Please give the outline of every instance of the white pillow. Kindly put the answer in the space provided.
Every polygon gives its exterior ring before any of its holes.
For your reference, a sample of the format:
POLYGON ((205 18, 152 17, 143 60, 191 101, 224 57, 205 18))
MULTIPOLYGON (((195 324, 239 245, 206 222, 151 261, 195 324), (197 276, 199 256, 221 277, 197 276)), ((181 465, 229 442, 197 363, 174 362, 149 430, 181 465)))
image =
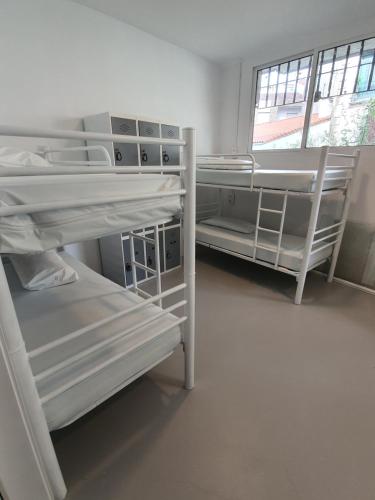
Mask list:
POLYGON ((50 250, 42 253, 29 255, 10 255, 9 257, 18 276, 23 287, 28 290, 42 290, 74 282, 78 280, 78 273, 62 259, 55 250, 50 250))
POLYGON ((245 220, 236 218, 224 217, 212 217, 201 221, 201 223, 211 226, 217 227, 234 231, 246 234, 251 234, 255 232, 255 225, 245 220))
POLYGON ((11 147, 0 147, 0 165, 8 167, 9 166, 37 166, 41 167, 46 166, 50 166, 50 163, 39 155, 26 151, 11 147))

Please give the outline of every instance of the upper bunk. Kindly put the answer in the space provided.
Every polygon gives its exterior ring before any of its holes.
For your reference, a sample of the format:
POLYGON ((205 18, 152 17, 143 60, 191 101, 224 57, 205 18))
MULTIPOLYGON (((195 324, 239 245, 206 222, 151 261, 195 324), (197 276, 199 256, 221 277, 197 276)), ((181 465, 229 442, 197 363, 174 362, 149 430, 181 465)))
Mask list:
MULTIPOLYGON (((321 161, 319 168, 312 170, 289 168, 291 169, 264 169, 256 162, 254 156, 249 154, 241 155, 210 155, 197 158, 197 186, 224 188, 237 190, 256 191, 260 190, 281 193, 287 192, 291 194, 311 197, 321 185, 321 191, 327 194, 333 191, 345 189, 352 176, 353 167, 345 165, 341 166, 329 166, 321 161), (319 182, 319 173, 322 177, 322 183, 319 182)), ((332 157, 348 159, 354 155, 344 155, 328 152, 328 148, 326 154, 331 160, 332 157)))
MULTIPOLYGON (((18 254, 37 253, 69 244, 166 222, 182 213, 182 198, 186 193, 182 174, 186 169, 181 166, 165 167, 161 166, 149 167, 115 167, 108 164, 88 165, 88 162, 63 162, 59 164, 51 163, 37 155, 31 154, 10 154, 9 148, 0 148, 0 254, 13 253, 18 254)), ((72 138, 72 131, 25 130, 15 127, 0 127, 0 135, 27 136, 50 138, 72 138)), ((141 138, 144 143, 163 143, 181 146, 185 144, 184 140, 146 138, 141 138)), ((74 132, 74 139, 94 139, 99 135, 104 141, 106 134, 74 132)), ((117 142, 132 141, 132 137, 119 135, 109 137, 117 142)))

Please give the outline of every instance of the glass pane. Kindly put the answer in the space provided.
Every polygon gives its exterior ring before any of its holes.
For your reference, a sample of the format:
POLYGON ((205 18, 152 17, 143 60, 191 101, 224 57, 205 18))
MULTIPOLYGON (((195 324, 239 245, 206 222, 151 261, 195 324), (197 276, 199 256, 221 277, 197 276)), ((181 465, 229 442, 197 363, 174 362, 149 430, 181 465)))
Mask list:
POLYGON ((364 43, 364 47, 361 60, 361 64, 371 64, 373 60, 374 51, 375 47, 375 38, 367 40, 364 43))
POLYGON ((293 149, 301 147, 302 135, 305 116, 306 102, 303 103, 278 106, 261 110, 256 110, 255 117, 255 121, 253 139, 253 150, 282 149, 293 149))
POLYGON ((329 86, 331 75, 330 73, 326 73, 321 75, 320 80, 319 86, 319 90, 321 93, 321 98, 323 98, 328 97, 329 87, 329 86))
POLYGON ((324 51, 322 69, 322 73, 332 72, 332 64, 334 52, 334 49, 331 49, 324 51))
POLYGON ((311 56, 306 57, 259 70, 257 77, 257 90, 254 129, 254 149, 297 148, 301 146, 306 104, 306 97, 311 75, 311 56))
POLYGON ((371 90, 375 90, 375 70, 374 68, 373 72, 371 84, 370 88, 371 90))
POLYGON ((278 87, 276 104, 279 105, 285 104, 284 103, 284 96, 286 89, 286 84, 284 83, 279 83, 278 87))
POLYGON ((358 67, 360 58, 361 44, 362 46, 361 42, 355 42, 357 43, 352 43, 350 46, 350 52, 348 60, 348 67, 358 67))
POLYGON ((266 87, 260 89, 260 95, 258 105, 259 108, 263 108, 266 107, 267 101, 267 89, 266 87))
POLYGON ((261 82, 260 83, 261 87, 264 87, 268 85, 269 79, 270 69, 269 68, 262 70, 260 73, 260 78, 261 82))
POLYGON ((285 103, 288 104, 293 103, 294 101, 294 94, 296 86, 296 81, 292 81, 287 83, 287 87, 285 103))
POLYGON ((288 66, 288 64, 286 63, 280 65, 279 79, 279 83, 285 83, 287 78, 288 66))
POLYGON ((296 102, 305 100, 305 96, 307 95, 307 82, 308 82, 307 78, 303 78, 303 79, 298 80, 297 85, 296 98, 295 100, 296 102))
POLYGON ((361 65, 359 72, 357 82, 356 92, 362 92, 367 90, 368 89, 369 79, 371 71, 371 67, 373 67, 369 64, 366 65, 362 66, 361 65))
POLYGON ((267 102, 267 107, 271 107, 275 105, 276 93, 276 85, 274 85, 269 87, 268 97, 267 102))
POLYGON ((334 70, 337 70, 344 69, 346 64, 347 57, 347 53, 348 45, 338 47, 336 53, 336 57, 334 66, 334 70))
POLYGON ((295 60, 290 62, 288 78, 288 81, 295 81, 297 78, 298 60, 295 60))
POLYGON ((332 78, 330 94, 330 96, 335 96, 340 94, 341 92, 341 88, 343 77, 344 70, 340 70, 334 72, 332 78))
POLYGON ((319 101, 313 104, 311 121, 309 128, 307 145, 310 147, 319 147, 324 145, 335 146, 355 146, 363 144, 368 145, 375 144, 375 91, 337 96, 333 98, 319 101))
POLYGON ((310 57, 306 57, 306 58, 301 59, 300 68, 298 76, 299 79, 307 78, 309 74, 310 65, 310 61, 311 61, 310 57))
POLYGON ((349 93, 353 93, 356 85, 357 74, 358 70, 357 67, 350 67, 352 68, 347 68, 343 90, 344 95, 345 94, 349 93))
POLYGON ((275 85, 277 84, 278 74, 278 66, 275 66, 271 68, 270 73, 269 85, 275 85))

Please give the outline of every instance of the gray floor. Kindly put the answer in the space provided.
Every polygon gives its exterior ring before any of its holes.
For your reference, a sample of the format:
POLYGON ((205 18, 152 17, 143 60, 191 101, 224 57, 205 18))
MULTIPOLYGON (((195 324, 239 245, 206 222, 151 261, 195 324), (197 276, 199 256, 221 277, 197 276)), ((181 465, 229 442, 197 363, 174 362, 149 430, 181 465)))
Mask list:
POLYGON ((197 263, 197 386, 191 393, 181 389, 183 368, 181 352, 177 353, 152 372, 70 427, 54 434, 53 438, 69 491, 69 500, 97 499, 155 500, 375 500, 375 297, 337 284, 327 285, 321 276, 311 274, 308 278, 303 306, 292 305, 295 283, 291 277, 204 249, 197 263))

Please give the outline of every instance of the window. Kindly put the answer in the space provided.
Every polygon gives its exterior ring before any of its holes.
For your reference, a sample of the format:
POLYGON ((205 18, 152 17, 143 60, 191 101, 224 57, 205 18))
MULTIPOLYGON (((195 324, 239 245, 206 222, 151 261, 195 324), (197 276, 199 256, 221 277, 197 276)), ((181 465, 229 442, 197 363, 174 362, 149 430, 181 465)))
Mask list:
POLYGON ((292 60, 284 63, 262 69, 257 72, 257 85, 253 140, 253 149, 288 149, 301 147, 303 126, 305 119, 307 97, 311 73, 312 55, 306 57, 292 60))
POLYGON ((310 55, 257 70, 254 122, 252 133, 252 150, 295 149, 303 146, 318 147, 323 145, 338 146, 365 145, 375 144, 375 38, 372 38, 322 50, 310 55), (314 92, 309 92, 310 82, 314 87, 314 92))

